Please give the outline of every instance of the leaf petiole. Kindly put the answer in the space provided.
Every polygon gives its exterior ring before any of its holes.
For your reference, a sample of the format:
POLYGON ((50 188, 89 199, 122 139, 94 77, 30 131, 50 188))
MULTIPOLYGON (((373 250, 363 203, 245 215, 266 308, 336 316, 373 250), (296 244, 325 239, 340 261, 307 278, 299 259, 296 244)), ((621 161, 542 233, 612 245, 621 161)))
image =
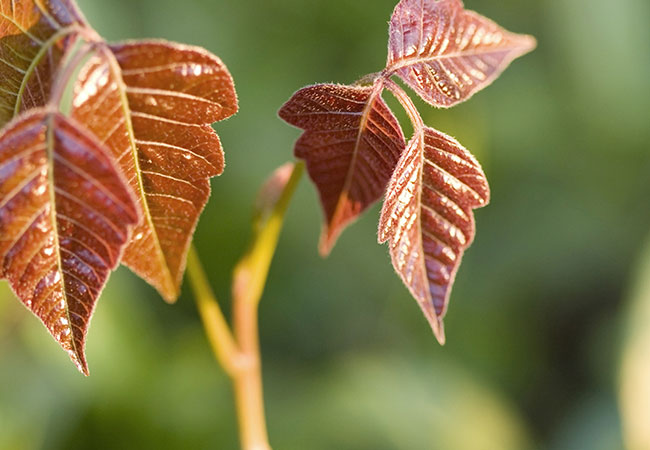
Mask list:
POLYGON ((241 357, 241 353, 236 343, 216 298, 211 288, 195 247, 192 245, 188 253, 186 270, 194 295, 203 325, 207 336, 216 359, 230 377, 234 377, 237 371, 237 362, 241 357))
POLYGON ((399 102, 405 110, 413 126, 414 130, 420 130, 424 128, 424 124, 421 116, 419 112, 411 99, 405 91, 400 86, 387 77, 384 81, 384 85, 399 102))

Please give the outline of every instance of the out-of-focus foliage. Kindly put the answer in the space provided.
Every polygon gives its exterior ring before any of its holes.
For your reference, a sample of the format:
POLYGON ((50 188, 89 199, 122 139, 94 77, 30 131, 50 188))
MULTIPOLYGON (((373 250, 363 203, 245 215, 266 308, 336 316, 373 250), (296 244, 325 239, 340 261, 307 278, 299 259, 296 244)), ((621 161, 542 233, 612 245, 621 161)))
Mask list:
MULTIPOLYGON (((492 86, 453 110, 438 111, 419 103, 425 122, 454 136, 478 156, 492 184, 491 205, 476 212, 478 233, 454 288, 454 306, 446 318, 447 346, 440 348, 406 290, 392 272, 385 248, 376 244, 377 206, 345 233, 329 258, 321 261, 316 248, 320 216, 315 192, 303 182, 291 207, 260 310, 265 383, 271 442, 279 449, 438 449, 526 448, 527 442, 545 450, 622 449, 621 421, 616 398, 620 339, 626 326, 628 282, 650 227, 650 130, 647 113, 650 109, 650 4, 645 0, 467 0, 465 6, 493 19, 508 29, 537 36, 538 49, 513 64, 492 86)), ((0 297, 0 448, 236 448, 236 426, 229 382, 212 358, 187 288, 176 306, 164 305, 152 289, 123 268, 111 279, 102 297, 87 340, 92 376, 83 380, 47 334, 4 288, 0 297)), ((80 6, 101 34, 111 40, 156 36, 206 47, 224 60, 237 82, 241 113, 218 126, 227 153, 225 173, 212 183, 214 193, 197 228, 196 241, 220 299, 227 299, 231 268, 246 248, 254 197, 266 175, 289 158, 298 132, 276 118, 277 109, 298 87, 321 81, 352 82, 367 71, 384 66, 387 22, 396 1, 200 0, 79 0, 80 6)))

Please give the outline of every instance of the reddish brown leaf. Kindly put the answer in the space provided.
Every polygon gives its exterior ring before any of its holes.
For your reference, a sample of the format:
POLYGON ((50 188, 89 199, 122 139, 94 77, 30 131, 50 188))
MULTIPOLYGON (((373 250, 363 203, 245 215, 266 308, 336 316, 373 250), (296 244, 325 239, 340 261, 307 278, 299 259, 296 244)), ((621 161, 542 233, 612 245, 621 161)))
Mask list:
POLYGON ((155 287, 167 301, 174 301, 178 295, 188 249, 200 214, 210 194, 209 178, 223 172, 224 163, 220 140, 209 124, 229 117, 237 111, 237 100, 232 79, 224 64, 216 57, 202 49, 159 41, 126 43, 98 50, 82 70, 74 93, 73 116, 88 127, 108 147, 119 162, 138 198, 143 212, 143 220, 135 230, 133 239, 125 251, 123 262, 136 273, 155 287))
POLYGON ((65 49, 80 30, 87 27, 85 20, 72 0, 0 0, 0 77, 2 84, 0 91, 0 128, 20 112, 31 107, 44 106, 49 98, 53 77, 65 49))
POLYGON ((9 281, 16 294, 29 309, 37 315, 83 373, 88 373, 84 350, 87 329, 97 299, 111 270, 116 266, 129 236, 130 226, 138 221, 135 202, 120 173, 99 142, 73 122, 56 112, 37 108, 9 123, 0 136, 0 275, 9 281))
POLYGON ((472 11, 465 11, 461 0, 402 0, 395 8, 390 23, 387 71, 398 75, 427 102, 437 107, 450 107, 469 98, 475 93, 488 85, 516 58, 532 50, 535 46, 535 39, 530 36, 510 33, 492 21, 472 11))
POLYGON ((305 160, 310 177, 318 188, 325 219, 319 247, 322 254, 327 256, 344 227, 354 220, 367 208, 381 197, 396 164, 405 146, 405 140, 398 122, 381 97, 382 86, 379 80, 374 86, 368 87, 319 84, 301 89, 282 107, 279 116, 291 124, 305 130, 295 145, 295 156, 305 160))
POLYGON ((390 181, 379 224, 379 242, 388 241, 393 266, 418 302, 439 341, 444 344, 444 330, 442 319, 446 312, 451 288, 464 251, 474 239, 475 227, 472 209, 486 205, 489 200, 489 189, 485 175, 476 159, 455 140, 431 128, 425 127, 416 132, 402 156, 390 181))

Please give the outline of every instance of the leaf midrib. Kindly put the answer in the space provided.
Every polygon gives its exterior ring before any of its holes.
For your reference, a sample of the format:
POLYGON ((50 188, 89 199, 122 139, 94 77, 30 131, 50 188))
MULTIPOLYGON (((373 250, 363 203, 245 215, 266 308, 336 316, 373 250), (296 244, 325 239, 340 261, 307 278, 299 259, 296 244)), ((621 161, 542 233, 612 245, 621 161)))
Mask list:
POLYGON ((428 56, 408 57, 401 58, 397 63, 390 64, 387 68, 389 73, 391 74, 401 69, 418 64, 423 64, 447 59, 464 57, 479 56, 494 53, 502 52, 511 53, 522 52, 526 50, 526 46, 508 46, 504 47, 495 47, 479 51, 458 52, 428 56))
POLYGON ((159 261, 168 284, 165 288, 172 287, 172 291, 175 297, 178 291, 175 281, 167 262, 155 227, 153 221, 145 193, 135 136, 131 119, 131 111, 127 96, 127 87, 121 75, 121 70, 115 58, 112 53, 106 46, 102 46, 98 52, 103 53, 117 82, 121 105, 129 138, 129 141, 134 162, 138 191, 138 195, 141 201, 144 216, 147 226, 153 231, 152 236, 159 261))
POLYGON ((361 114, 361 118, 353 152, 348 171, 341 191, 338 197, 337 203, 328 227, 328 231, 329 233, 331 224, 334 224, 340 215, 344 197, 346 197, 352 183, 353 177, 352 175, 355 171, 360 146, 365 129, 376 98, 383 91, 383 79, 380 78, 376 80, 371 93, 361 114))
POLYGON ((67 276, 64 272, 61 257, 61 249, 59 239, 59 233, 56 215, 56 201, 54 171, 54 147, 55 143, 54 132, 54 113, 48 112, 45 120, 46 132, 46 148, 48 171, 48 193, 50 200, 50 218, 54 239, 54 243, 57 265, 57 269, 60 275, 61 291, 65 307, 66 317, 70 331, 70 341, 72 350, 75 356, 74 360, 84 373, 86 373, 86 368, 82 367, 81 360, 79 360, 80 351, 77 347, 75 336, 75 331, 72 325, 70 313, 69 304, 65 287, 65 276, 67 276))

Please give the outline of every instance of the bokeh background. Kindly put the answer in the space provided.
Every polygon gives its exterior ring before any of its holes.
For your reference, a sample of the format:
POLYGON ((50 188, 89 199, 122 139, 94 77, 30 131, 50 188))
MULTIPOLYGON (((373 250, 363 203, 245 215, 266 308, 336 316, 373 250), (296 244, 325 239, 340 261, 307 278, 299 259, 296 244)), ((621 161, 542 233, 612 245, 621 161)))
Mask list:
MULTIPOLYGON (((440 348, 415 303, 392 270, 386 247, 376 244, 377 205, 343 235, 328 260, 319 259, 316 248, 321 219, 315 190, 304 178, 291 207, 260 310, 266 403, 271 441, 276 449, 408 449, 475 450, 568 449, 650 449, 650 246, 645 244, 650 233, 650 3, 646 0, 467 0, 465 4, 510 29, 535 35, 540 43, 536 51, 517 61, 491 86, 454 110, 436 110, 418 101, 426 123, 456 137, 480 159, 492 186, 492 204, 476 212, 477 236, 458 274, 447 319, 448 345, 440 348)), ((188 286, 176 305, 167 305, 144 283, 122 267, 113 275, 98 305, 87 343, 91 377, 82 377, 36 319, 12 296, 4 282, 0 288, 0 449, 140 449, 237 448, 237 431, 229 380, 211 357, 188 286)), ((195 235, 214 288, 227 311, 231 269, 248 244, 252 203, 259 185, 274 168, 292 158, 292 145, 300 133, 277 118, 276 112, 297 88, 317 82, 349 83, 384 66, 388 18, 397 0, 78 0, 91 23, 108 39, 159 37, 203 46, 223 58, 235 78, 242 111, 216 127, 226 148, 227 171, 213 182, 213 194, 195 235)))

